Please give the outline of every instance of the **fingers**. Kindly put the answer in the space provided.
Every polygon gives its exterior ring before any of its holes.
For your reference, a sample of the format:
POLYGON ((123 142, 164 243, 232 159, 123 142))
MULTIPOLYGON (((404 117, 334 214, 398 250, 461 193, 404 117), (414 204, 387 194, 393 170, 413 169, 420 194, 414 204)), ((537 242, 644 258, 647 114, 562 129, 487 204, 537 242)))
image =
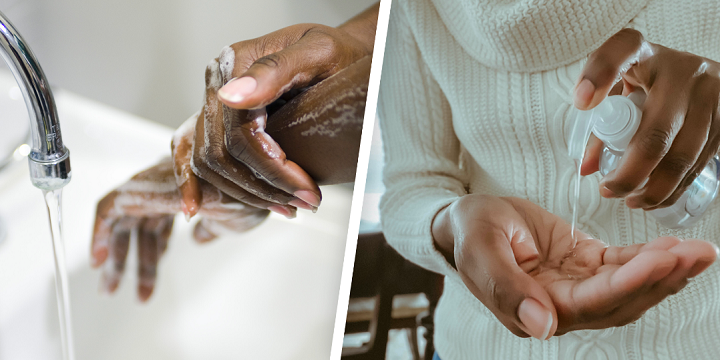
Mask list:
POLYGON ((117 196, 117 192, 113 191, 100 200, 97 207, 91 246, 91 263, 92 267, 97 268, 105 262, 108 256, 109 239, 112 232, 112 226, 116 219, 114 218, 112 213, 114 209, 114 201, 117 196))
POLYGON ((215 239, 218 235, 209 230, 205 223, 208 221, 204 218, 197 222, 193 230, 193 238, 199 243, 206 243, 211 241, 215 239))
POLYGON ((207 183, 203 182, 203 197, 204 201, 202 205, 201 213, 203 217, 196 225, 193 232, 193 236, 196 241, 200 243, 204 243, 214 239, 218 236, 227 233, 238 233, 247 231, 259 225, 266 219, 269 214, 268 210, 257 208, 238 202, 207 183))
MULTIPOLYGON (((228 81, 218 92, 219 99, 229 107, 237 109, 256 109, 264 107, 276 100, 285 92, 291 89, 310 85, 318 76, 331 70, 334 64, 328 60, 329 53, 316 44, 301 41, 275 53, 269 54, 258 59, 245 71, 238 74, 233 71, 233 76, 227 79, 228 81)), ((224 49, 221 55, 221 61, 230 51, 224 49)))
POLYGON ((646 244, 636 244, 628 246, 609 246, 603 254, 603 265, 623 265, 629 261, 641 252, 652 250, 667 250, 680 243, 682 241, 676 237, 670 236, 658 238, 646 244))
POLYGON ((267 116, 264 110, 256 110, 248 111, 226 109, 225 123, 226 129, 226 144, 228 152, 236 159, 241 161, 251 169, 260 177, 276 187, 297 198, 290 201, 290 204, 308 210, 312 210, 320 205, 321 197, 319 188, 308 174, 294 162, 287 160, 285 153, 270 135, 265 132, 265 127, 267 116))
POLYGON ((159 216, 144 219, 139 223, 138 240, 138 296, 141 301, 147 301, 151 295, 154 289, 157 273, 157 266, 161 255, 165 251, 172 227, 172 217, 168 216, 159 216))
POLYGON ((222 65, 234 63, 235 67, 228 69, 223 88, 218 91, 219 98, 226 106, 236 109, 258 109, 266 106, 276 100, 284 93, 291 89, 301 88, 318 82, 334 74, 346 66, 367 55, 367 48, 356 39, 342 31, 321 25, 315 25, 305 30, 298 39, 278 51, 266 52, 264 56, 254 60, 251 65, 244 67, 243 61, 235 61, 236 54, 242 57, 249 51, 247 43, 239 43, 223 50, 220 57, 222 65))
POLYGON ((628 70, 632 64, 652 54, 650 44, 644 41, 641 33, 632 29, 623 29, 614 35, 589 56, 574 91, 575 95, 574 101, 575 107, 581 110, 588 110, 593 108, 607 96, 610 90, 620 78, 620 74, 628 70))
POLYGON ((175 132, 171 146, 172 150, 173 168, 177 185, 181 195, 182 209, 187 221, 199 211, 199 206, 202 201, 202 195, 198 179, 192 170, 191 162, 192 158, 192 150, 195 125, 199 114, 195 114, 179 127, 175 132))
POLYGON ((485 217, 487 221, 469 221, 460 226, 465 230, 463 238, 455 238, 456 246, 461 248, 456 257, 458 269, 469 290, 511 331, 518 336, 530 335, 539 339, 547 339, 554 333, 557 326, 557 317, 553 303, 545 289, 519 266, 509 239, 522 238, 534 242, 532 235, 527 231, 522 218, 507 202, 496 198, 487 198, 493 204, 484 204, 482 209, 492 208, 492 214, 487 210, 477 218, 485 217), (517 233, 507 234, 505 230, 508 223, 516 225, 517 233))
MULTIPOLYGON (((260 208, 269 209, 287 217, 295 217, 295 207, 284 205, 295 198, 273 188, 267 183, 248 174, 249 169, 242 164, 231 158, 224 146, 224 142, 215 142, 213 151, 218 156, 207 156, 210 145, 205 143, 205 136, 196 136, 193 148, 193 157, 190 162, 194 172, 202 178, 225 193, 241 202, 260 208), (263 191, 276 201, 269 201, 259 197, 237 184, 242 183, 251 188, 255 186, 255 191, 263 191), (235 181, 229 179, 231 170, 233 173, 232 177, 235 181), (207 162, 207 158, 212 159, 207 162), (237 173, 233 169, 237 170, 237 173)), ((199 134, 205 134, 205 117, 202 113, 197 120, 195 132, 199 134)), ((218 126, 223 127, 222 122, 218 126)))
POLYGON ((157 231, 158 245, 158 250, 160 255, 163 255, 167 249, 169 239, 172 232, 174 221, 174 215, 168 215, 161 217, 157 220, 158 224, 154 226, 157 231))
MULTIPOLYGON (((267 114, 264 107, 254 110, 238 110, 223 105, 223 130, 225 138, 224 145, 231 156, 240 161, 252 171, 255 176, 284 191, 288 194, 293 194, 296 198, 289 201, 291 205, 310 210, 320 205, 320 190, 307 173, 293 162, 287 160, 285 153, 273 138, 266 133, 267 114)), ((263 85, 255 94, 259 94, 264 86, 271 85, 285 74, 295 83, 283 85, 278 94, 274 95, 273 101, 294 85, 305 86, 310 79, 315 78, 323 62, 307 53, 319 44, 322 40, 307 34, 297 42, 280 52, 267 56, 285 60, 281 63, 273 62, 274 67, 270 68, 260 60, 256 61, 245 74, 256 75, 263 85), (306 81, 296 82, 305 77, 306 81)), ((224 88, 232 87, 232 69, 222 65, 231 63, 230 59, 223 59, 235 53, 232 48, 225 48, 219 60, 223 83, 230 81, 224 88)), ((253 77, 245 77, 236 81, 240 83, 253 77)), ((222 89, 218 89, 217 94, 222 101, 222 89)), ((213 91, 212 86, 207 91, 213 91)), ((213 126, 209 123, 206 127, 213 126)))
MULTIPOLYGON (((720 90, 720 79, 717 75, 718 64, 708 59, 644 42, 640 34, 631 30, 623 30, 606 43, 591 56, 581 78, 587 80, 588 68, 593 67, 596 74, 589 77, 600 79, 593 84, 604 83, 616 69, 622 76, 625 94, 634 89, 642 88, 647 94, 640 125, 615 171, 608 173, 601 183, 600 194, 605 197, 626 197, 628 207, 651 210, 672 205, 677 201, 718 150, 720 126, 716 125, 718 114, 718 101, 720 90), (619 67, 620 59, 627 59, 619 67)), ((599 99, 595 93, 589 95, 588 107, 592 107, 605 97, 604 93, 599 99)), ((582 99, 587 86, 579 84, 576 93, 576 100, 582 99)))
POLYGON ((263 222, 267 217, 269 211, 261 209, 257 209, 257 211, 246 213, 242 216, 227 216, 223 219, 204 218, 196 224, 193 232, 193 236, 196 241, 200 243, 205 243, 210 241, 223 234, 230 233, 239 233, 249 231, 263 222))
POLYGON ((717 256, 717 246, 701 240, 685 240, 666 250, 677 257, 677 263, 672 271, 661 279, 644 290, 641 296, 617 308, 609 317, 613 321, 623 325, 639 319, 642 314, 669 296, 677 293, 688 284, 688 279, 698 275, 713 263, 717 256))
POLYGON ((647 121, 651 125, 645 127, 641 124, 628 152, 628 158, 631 152, 653 151, 662 158, 650 175, 647 185, 627 196, 627 205, 632 208, 642 208, 647 209, 654 208, 666 201, 675 192, 677 198, 694 179, 697 171, 701 171, 709 159, 710 151, 703 151, 706 147, 711 129, 715 104, 707 101, 692 101, 701 99, 702 93, 690 94, 689 98, 682 96, 675 96, 675 101, 665 100, 673 89, 671 85, 658 80, 652 90, 643 118, 643 122, 647 121), (647 133, 658 132, 668 140, 658 139, 672 144, 662 145, 650 144, 647 133), (665 113, 658 113, 650 106, 658 106, 657 101, 661 101, 670 106, 660 109, 665 113), (661 151, 666 149, 670 145, 666 155, 661 151), (699 164, 702 153, 705 159, 699 164), (675 130, 678 134, 673 137, 675 130), (639 142, 637 147, 632 145, 639 142))
POLYGON ((223 120, 224 115, 222 105, 217 99, 216 94, 217 88, 221 82, 220 70, 216 61, 209 65, 206 74, 206 100, 203 113, 197 118, 195 133, 204 135, 195 136, 192 161, 193 171, 198 175, 240 201, 261 208, 268 208, 278 205, 284 209, 284 215, 290 214, 294 208, 286 204, 297 198, 274 187, 267 182, 257 177, 252 170, 232 157, 227 151, 225 141, 225 128, 223 120), (221 177, 230 181, 233 185, 220 180, 221 177))
MULTIPOLYGON (((668 152, 676 136, 683 125, 687 111, 687 98, 682 96, 675 96, 670 99, 667 95, 673 85, 667 81, 663 81, 663 84, 657 84, 651 90, 647 98, 639 127, 632 139, 616 170, 609 173, 601 182, 601 195, 605 197, 624 197, 644 183, 668 152)), ((669 160, 676 165, 669 165, 674 173, 678 172, 684 175, 688 168, 683 165, 692 155, 676 155, 675 159, 669 160)), ((692 158, 698 155, 693 153, 692 158)))
POLYGON ((113 293, 117 288, 124 272, 126 259, 128 252, 131 233, 137 224, 137 219, 130 217, 123 217, 114 223, 112 227, 112 231, 109 235, 108 240, 108 257, 103 269, 101 284, 103 290, 108 293, 113 293))
POLYGON ((570 297, 575 307, 568 310, 576 318, 573 322, 582 323, 589 319, 596 318, 600 314, 607 314, 636 296, 641 289, 660 280, 672 271, 677 262, 677 257, 665 251, 659 250, 648 250, 638 254, 621 266, 607 269, 581 282, 571 290, 570 297))
POLYGON ((716 260, 718 253, 718 248, 713 244, 706 241, 694 239, 690 239, 684 241, 669 249, 669 251, 677 256, 679 260, 673 276, 668 278, 666 281, 671 283, 680 278, 691 278, 696 276, 706 269, 716 260))
MULTIPOLYGON (((716 112, 718 108, 717 103, 710 99, 706 99, 690 103, 684 127, 678 135, 669 153, 663 161, 671 156, 675 152, 681 154, 690 149, 703 145, 692 166, 687 170, 674 189, 670 189, 671 194, 665 198, 663 202, 659 204, 641 198, 637 206, 647 210, 652 210, 674 204, 700 174, 720 149, 720 126, 718 122, 720 114, 716 112)), ((654 187, 653 181, 663 183, 659 174, 653 173, 646 189, 650 189, 654 187)), ((682 156, 673 155, 675 159, 682 161, 682 156)), ((697 93, 696 99, 702 99, 703 95, 697 93)), ((637 196, 642 197, 644 193, 638 192, 637 196)), ((711 94, 711 89, 703 94, 711 94)))
MULTIPOLYGON (((594 325, 590 324, 587 326, 602 328, 609 324, 624 325, 636 320, 646 311, 670 295, 677 293, 688 283, 688 279, 707 269, 716 260, 718 249, 713 244, 699 240, 690 240, 682 241, 674 237, 662 237, 644 245, 635 245, 622 248, 608 248, 604 256, 605 265, 599 270, 595 280, 602 278, 608 279, 607 275, 617 288, 621 289, 625 294, 617 293, 616 298, 607 298, 608 303, 605 307, 595 305, 589 310, 605 311, 608 315, 594 325)), ((609 292, 602 291, 602 297, 608 296, 609 292)), ((586 291, 587 289, 578 288, 577 291, 586 291)), ((592 285, 588 282, 582 286, 592 285)))

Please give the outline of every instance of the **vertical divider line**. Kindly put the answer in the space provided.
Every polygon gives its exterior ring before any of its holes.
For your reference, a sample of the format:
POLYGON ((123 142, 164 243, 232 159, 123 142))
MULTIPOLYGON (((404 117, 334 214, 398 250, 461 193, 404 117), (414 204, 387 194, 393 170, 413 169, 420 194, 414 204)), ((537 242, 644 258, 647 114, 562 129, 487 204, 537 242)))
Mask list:
POLYGON ((377 107, 379 87, 381 76, 389 18, 392 0, 381 0, 379 10, 374 48, 362 132, 351 209, 340 284, 337 304, 337 308, 330 355, 330 360, 337 360, 341 358, 345 326, 357 244, 359 227, 362 210, 370 151, 377 107))

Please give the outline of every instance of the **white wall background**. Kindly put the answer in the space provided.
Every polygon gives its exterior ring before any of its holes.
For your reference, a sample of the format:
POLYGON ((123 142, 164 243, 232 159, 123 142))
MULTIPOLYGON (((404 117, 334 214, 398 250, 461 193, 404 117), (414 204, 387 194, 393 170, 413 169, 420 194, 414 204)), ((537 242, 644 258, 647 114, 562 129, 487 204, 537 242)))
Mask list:
POLYGON ((310 22, 336 26, 373 4, 376 0, 87 0, 0 0, 0 10, 9 18, 22 34, 40 62, 51 84, 154 121, 176 127, 201 107, 205 65, 219 54, 221 48, 232 43, 257 37, 292 24, 310 22))

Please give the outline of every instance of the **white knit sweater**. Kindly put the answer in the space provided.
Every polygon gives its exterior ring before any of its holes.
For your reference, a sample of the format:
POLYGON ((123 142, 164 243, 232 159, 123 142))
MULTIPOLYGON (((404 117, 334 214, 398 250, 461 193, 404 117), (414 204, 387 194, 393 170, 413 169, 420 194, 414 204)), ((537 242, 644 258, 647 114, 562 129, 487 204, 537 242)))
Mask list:
MULTIPOLYGON (((720 61, 720 3, 709 0, 591 0, 395 0, 392 6, 381 85, 379 110, 386 160, 384 179, 387 191, 381 202, 383 229, 388 240, 402 255, 426 268, 446 275, 445 290, 436 313, 435 345, 442 359, 720 359, 720 265, 715 264, 678 293, 648 311, 639 321, 624 327, 590 331, 577 331, 545 341, 515 337, 466 289, 458 275, 434 247, 431 232, 431 221, 438 210, 467 192, 526 198, 569 221, 571 217, 569 194, 576 177, 572 160, 567 155, 567 140, 571 124, 572 89, 587 55, 624 26, 639 29, 650 41, 720 61)), ((601 199, 598 192, 599 174, 581 178, 580 229, 615 246, 642 243, 670 233, 683 238, 701 238, 720 244, 720 201, 716 201, 696 227, 676 233, 662 228, 645 211, 628 209, 622 200, 601 199)))

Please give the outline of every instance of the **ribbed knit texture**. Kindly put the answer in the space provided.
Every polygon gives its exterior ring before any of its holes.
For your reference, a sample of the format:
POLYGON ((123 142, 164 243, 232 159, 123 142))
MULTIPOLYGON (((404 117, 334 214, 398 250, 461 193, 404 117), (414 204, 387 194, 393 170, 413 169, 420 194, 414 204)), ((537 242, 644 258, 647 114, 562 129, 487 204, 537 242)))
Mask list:
MULTIPOLYGON (((518 338, 505 329, 465 287, 458 275, 434 247, 430 228, 433 217, 441 208, 468 192, 526 198, 569 221, 571 217, 571 193, 576 177, 573 161, 567 156, 567 142, 571 125, 572 89, 587 55, 624 26, 639 29, 650 41, 720 61, 720 5, 719 1, 634 0, 583 1, 579 0, 505 1, 477 0, 395 0, 392 6, 380 92, 379 107, 385 154, 384 180, 387 190, 381 202, 383 229, 389 242, 404 256, 424 267, 446 275, 446 287, 436 313, 435 346, 443 359, 720 359, 720 266, 715 264, 678 293, 647 312, 639 321, 621 328, 574 332, 546 341, 518 338)), ((720 201, 716 201, 696 227, 676 233, 660 227, 654 219, 641 210, 629 210, 621 200, 602 199, 598 193, 598 174, 582 178, 579 212, 580 229, 615 246, 642 243, 670 233, 683 238, 701 238, 717 243, 720 239, 720 201)))

